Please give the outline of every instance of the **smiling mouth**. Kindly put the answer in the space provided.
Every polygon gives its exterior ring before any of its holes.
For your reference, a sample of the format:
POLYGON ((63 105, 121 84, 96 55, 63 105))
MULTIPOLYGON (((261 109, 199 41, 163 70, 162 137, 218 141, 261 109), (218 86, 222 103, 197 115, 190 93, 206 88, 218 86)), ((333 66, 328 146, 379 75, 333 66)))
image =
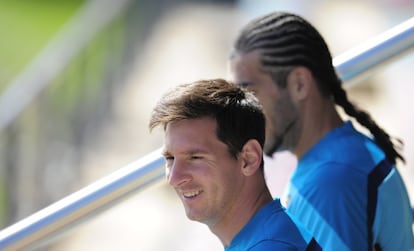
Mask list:
POLYGON ((198 191, 193 191, 185 192, 182 194, 184 198, 189 199, 194 198, 200 194, 201 192, 201 190, 196 190, 198 191))

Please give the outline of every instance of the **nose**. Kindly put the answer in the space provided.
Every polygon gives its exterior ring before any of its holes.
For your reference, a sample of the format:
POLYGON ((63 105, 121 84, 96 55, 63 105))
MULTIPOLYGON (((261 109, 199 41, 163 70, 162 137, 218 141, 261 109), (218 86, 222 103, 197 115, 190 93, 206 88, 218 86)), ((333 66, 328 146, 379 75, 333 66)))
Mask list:
POLYGON ((179 160, 175 159, 171 166, 167 167, 166 172, 167 179, 170 185, 174 187, 178 187, 190 181, 192 176, 191 175, 186 164, 179 160))

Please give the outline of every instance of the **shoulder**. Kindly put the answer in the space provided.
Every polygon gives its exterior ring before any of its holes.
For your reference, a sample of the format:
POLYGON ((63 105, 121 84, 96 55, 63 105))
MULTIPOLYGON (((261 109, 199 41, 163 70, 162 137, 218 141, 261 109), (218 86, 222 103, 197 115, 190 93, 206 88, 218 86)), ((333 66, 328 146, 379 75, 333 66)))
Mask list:
POLYGON ((272 251, 276 250, 281 251, 297 251, 298 249, 298 247, 291 245, 291 244, 275 240, 263 240, 261 241, 248 249, 246 250, 253 251, 272 251))
POLYGON ((367 172, 380 161, 385 158, 385 154, 382 150, 371 138, 355 129, 351 123, 347 122, 342 126, 331 131, 323 138, 311 148, 304 159, 309 158, 309 162, 328 161, 329 160, 344 164, 363 172, 367 172))
MULTIPOLYGON (((324 211, 328 208, 334 208, 342 211, 341 207, 346 206, 345 208, 356 203, 364 198, 364 192, 367 186, 367 173, 361 171, 345 163, 334 161, 319 162, 317 166, 312 167, 310 171, 305 175, 299 173, 293 176, 291 180, 289 193, 290 197, 289 207, 292 207, 291 202, 296 201, 295 205, 301 201, 312 206, 324 211)), ((299 168, 307 169, 310 166, 304 166, 299 168)))
MULTIPOLYGON (((283 247, 288 248, 286 247, 294 248, 294 250, 305 250, 309 240, 310 240, 314 237, 295 219, 280 205, 280 201, 277 199, 272 202, 273 206, 274 204, 272 212, 267 215, 266 219, 262 223, 262 230, 260 234, 260 237, 254 246, 260 246, 258 247, 275 245, 281 248, 283 247)), ((275 250, 286 250, 284 249, 272 249, 275 250)))
POLYGON ((355 167, 356 163, 347 163, 339 160, 331 159, 324 160, 320 160, 313 163, 299 163, 296 171, 292 177, 292 182, 302 184, 309 188, 309 185, 313 185, 324 187, 332 187, 341 186, 350 182, 354 184, 359 180, 364 180, 367 176, 367 172, 364 172, 355 167))
POLYGON ((272 251, 276 250, 281 251, 313 251, 321 251, 322 249, 317 242, 312 239, 312 241, 308 244, 293 244, 281 241, 273 240, 264 240, 247 249, 249 251, 272 251))
POLYGON ((232 244, 245 247, 243 250, 291 250, 286 248, 293 248, 292 250, 306 250, 299 247, 306 247, 310 234, 307 231, 305 236, 304 229, 300 228, 280 204, 280 200, 276 199, 266 205, 259 211, 233 240, 232 244))

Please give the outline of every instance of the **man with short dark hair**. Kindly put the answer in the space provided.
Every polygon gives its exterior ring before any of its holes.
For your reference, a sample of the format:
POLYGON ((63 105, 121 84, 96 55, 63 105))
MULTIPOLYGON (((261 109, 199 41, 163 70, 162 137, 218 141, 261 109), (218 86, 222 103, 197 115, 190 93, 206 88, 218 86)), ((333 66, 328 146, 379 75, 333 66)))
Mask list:
POLYGON ((154 108, 150 121, 150 129, 161 125, 165 131, 164 156, 166 161, 167 177, 169 184, 175 189, 183 204, 188 218, 206 224, 213 233, 219 238, 226 250, 239 251, 310 250, 322 250, 310 234, 285 212, 278 199, 273 200, 264 178, 262 149, 265 139, 265 118, 261 107, 253 94, 221 79, 212 80, 203 80, 178 86, 163 96, 154 108))

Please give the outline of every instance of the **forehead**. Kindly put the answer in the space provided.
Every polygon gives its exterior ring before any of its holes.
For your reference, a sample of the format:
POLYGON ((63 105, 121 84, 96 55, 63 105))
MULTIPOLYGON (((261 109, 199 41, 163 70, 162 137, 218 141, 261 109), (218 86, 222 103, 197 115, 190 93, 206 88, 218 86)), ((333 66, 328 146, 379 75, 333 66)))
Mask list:
POLYGON ((255 51, 244 53, 237 53, 230 59, 229 64, 229 74, 232 81, 239 82, 237 81, 248 79, 255 75, 260 74, 264 74, 264 73, 261 67, 260 58, 260 50, 253 50, 255 51))
POLYGON ((169 151, 175 149, 181 149, 191 147, 198 147, 209 148, 214 144, 219 141, 216 135, 216 123, 215 119, 208 117, 202 117, 204 118, 190 119, 186 119, 168 123, 166 128, 165 135, 165 146, 169 151))
POLYGON ((252 50, 254 51, 246 52, 241 52, 235 53, 233 57, 229 60, 234 64, 244 66, 249 66, 253 68, 259 69, 260 67, 260 57, 261 55, 260 50, 252 50))

